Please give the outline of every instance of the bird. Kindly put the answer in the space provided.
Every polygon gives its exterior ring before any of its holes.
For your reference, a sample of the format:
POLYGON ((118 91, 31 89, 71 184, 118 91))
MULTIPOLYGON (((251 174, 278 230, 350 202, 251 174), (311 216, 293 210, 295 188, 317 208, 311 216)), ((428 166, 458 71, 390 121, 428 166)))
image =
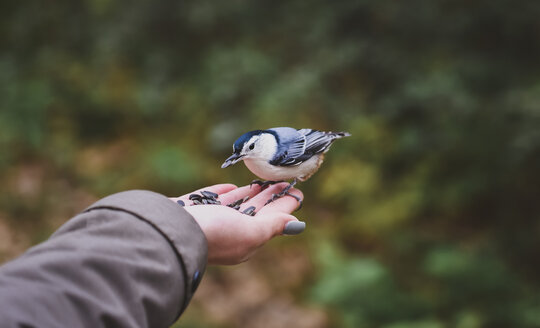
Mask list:
POLYGON ((323 162, 325 154, 335 140, 352 135, 347 132, 326 132, 308 128, 298 129, 290 127, 277 127, 264 130, 255 130, 244 133, 234 142, 232 155, 226 159, 220 168, 226 168, 242 160, 247 168, 258 177, 267 181, 255 180, 250 184, 259 184, 264 188, 271 184, 288 180, 293 180, 280 193, 274 194, 267 204, 286 195, 293 197, 300 203, 299 208, 303 205, 300 198, 290 193, 289 190, 299 181, 303 182, 310 178, 320 167, 323 162))

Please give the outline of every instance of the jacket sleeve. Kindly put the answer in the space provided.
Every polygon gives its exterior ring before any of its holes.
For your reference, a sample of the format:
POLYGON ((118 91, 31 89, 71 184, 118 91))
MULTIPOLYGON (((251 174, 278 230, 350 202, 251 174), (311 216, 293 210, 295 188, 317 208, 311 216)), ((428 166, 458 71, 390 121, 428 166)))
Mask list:
POLYGON ((32 248, 18 258, 0 267, 0 321, 3 327, 168 327, 178 318, 189 302, 205 269, 207 257, 207 243, 203 233, 193 218, 180 206, 159 194, 148 191, 128 191, 109 196, 97 202, 80 214, 68 221, 46 241, 32 248))

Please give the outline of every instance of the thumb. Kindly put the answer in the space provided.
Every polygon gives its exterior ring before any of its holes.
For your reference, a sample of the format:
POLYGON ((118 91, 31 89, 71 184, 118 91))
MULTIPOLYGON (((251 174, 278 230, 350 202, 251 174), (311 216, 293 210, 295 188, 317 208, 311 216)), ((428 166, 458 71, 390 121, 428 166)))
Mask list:
POLYGON ((272 237, 280 235, 295 235, 300 233, 304 231, 306 225, 304 221, 299 221, 295 216, 285 213, 273 213, 272 215, 268 215, 265 219, 271 221, 272 237))

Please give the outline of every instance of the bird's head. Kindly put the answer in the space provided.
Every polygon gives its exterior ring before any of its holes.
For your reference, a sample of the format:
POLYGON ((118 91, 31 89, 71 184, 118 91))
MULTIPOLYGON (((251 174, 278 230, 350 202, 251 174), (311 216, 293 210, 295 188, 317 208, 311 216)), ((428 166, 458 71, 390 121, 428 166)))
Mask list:
POLYGON ((238 161, 251 158, 252 159, 256 159, 270 161, 273 157, 277 150, 277 144, 276 137, 270 132, 262 130, 254 130, 246 133, 239 137, 233 144, 233 154, 225 160, 221 167, 224 168, 237 163, 238 161))

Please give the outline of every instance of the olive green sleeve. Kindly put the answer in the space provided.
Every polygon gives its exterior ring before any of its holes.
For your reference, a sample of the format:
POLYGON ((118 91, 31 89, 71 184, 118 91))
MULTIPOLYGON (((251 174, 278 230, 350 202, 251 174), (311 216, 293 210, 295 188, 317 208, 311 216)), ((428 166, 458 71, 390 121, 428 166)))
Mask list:
POLYGON ((180 206, 161 195, 153 192, 136 190, 115 194, 100 200, 67 222, 46 241, 32 248, 18 258, 0 267, 0 321, 8 327, 168 327, 177 319, 189 302, 205 270, 207 257, 207 244, 203 233, 193 218, 180 206))

